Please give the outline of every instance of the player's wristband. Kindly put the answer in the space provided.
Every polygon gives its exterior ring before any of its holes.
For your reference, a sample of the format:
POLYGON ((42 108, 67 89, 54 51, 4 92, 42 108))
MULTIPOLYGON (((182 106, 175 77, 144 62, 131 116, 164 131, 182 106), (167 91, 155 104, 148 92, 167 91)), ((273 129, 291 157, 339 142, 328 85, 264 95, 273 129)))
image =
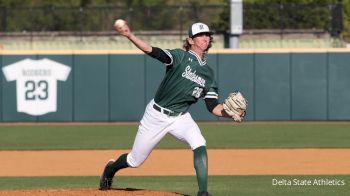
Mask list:
POLYGON ((206 106, 209 112, 212 112, 214 108, 218 105, 219 105, 219 103, 217 99, 213 98, 205 98, 205 100, 206 106))

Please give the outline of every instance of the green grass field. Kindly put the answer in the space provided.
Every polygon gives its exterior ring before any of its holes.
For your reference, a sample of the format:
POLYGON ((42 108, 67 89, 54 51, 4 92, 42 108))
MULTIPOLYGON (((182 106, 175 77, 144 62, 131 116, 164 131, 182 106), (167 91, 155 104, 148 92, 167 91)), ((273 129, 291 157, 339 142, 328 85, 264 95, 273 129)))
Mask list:
MULTIPOLYGON (((328 124, 322 123, 262 123, 260 124, 250 123, 236 125, 228 124, 200 124, 200 128, 207 141, 208 148, 350 148, 350 123, 332 123, 328 124)), ((137 129, 137 125, 38 125, 16 126, 1 125, 0 128, 0 150, 46 150, 69 149, 131 149, 137 129)), ((159 145, 158 148, 187 148, 187 146, 177 141, 168 135, 159 145)))
MULTIPOLYGON (((350 148, 350 123, 312 123, 246 123, 237 125, 216 123, 210 124, 204 123, 199 125, 207 141, 208 148, 350 148)), ((0 125, 0 150, 46 150, 79 149, 130 149, 137 129, 137 125, 118 125, 112 124, 109 125, 0 125)), ((281 195, 285 196, 294 195, 316 196, 323 195, 348 195, 350 191, 350 175, 330 176, 209 176, 209 189, 215 196, 250 195, 281 195), (305 179, 309 180, 322 179, 336 179, 344 181, 345 185, 333 186, 277 186, 272 183, 272 179, 305 179)), ((0 189, 32 189, 63 188, 97 188, 98 182, 98 176, 89 176, 85 177, 0 177, 0 189)), ((141 176, 139 177, 118 177, 117 187, 126 188, 159 190, 180 193, 188 195, 194 195, 196 190, 196 180, 194 176, 177 176, 159 177, 141 176)), ((157 148, 187 148, 185 145, 170 137, 166 137, 157 148)))

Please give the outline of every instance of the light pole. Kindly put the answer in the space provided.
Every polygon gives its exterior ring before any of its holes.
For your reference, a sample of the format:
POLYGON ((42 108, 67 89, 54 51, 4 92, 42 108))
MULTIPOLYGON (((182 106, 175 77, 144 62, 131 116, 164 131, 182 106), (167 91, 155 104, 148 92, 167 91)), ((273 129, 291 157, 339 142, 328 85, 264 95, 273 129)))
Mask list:
POLYGON ((239 38, 240 36, 243 32, 243 0, 230 0, 230 29, 229 44, 229 48, 239 48, 239 38))

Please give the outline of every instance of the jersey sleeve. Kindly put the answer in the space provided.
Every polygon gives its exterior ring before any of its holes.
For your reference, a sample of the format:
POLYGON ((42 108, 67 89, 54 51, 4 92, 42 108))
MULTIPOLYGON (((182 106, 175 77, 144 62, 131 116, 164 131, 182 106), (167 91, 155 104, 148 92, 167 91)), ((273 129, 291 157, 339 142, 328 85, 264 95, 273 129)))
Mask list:
POLYGON ((210 88, 208 92, 205 94, 204 99, 209 98, 219 99, 218 98, 218 93, 217 88, 210 88))
POLYGON ((178 63, 176 62, 181 62, 181 60, 184 56, 185 51, 181 49, 173 49, 171 50, 167 49, 163 51, 170 57, 171 61, 171 63, 165 65, 175 65, 178 63))
POLYGON ((7 81, 13 81, 20 77, 21 66, 21 62, 22 63, 26 62, 26 60, 24 60, 10 65, 8 65, 2 68, 2 70, 7 81))
POLYGON ((165 64, 165 65, 173 63, 170 61, 172 60, 168 54, 163 50, 157 47, 152 47, 152 51, 149 53, 146 54, 150 56, 151 56, 151 57, 156 59, 165 64))
POLYGON ((62 81, 66 81, 68 77, 71 70, 71 68, 69 66, 61 65, 57 67, 57 76, 56 74, 57 79, 62 81))
POLYGON ((209 70, 211 74, 212 81, 209 87, 209 89, 206 94, 205 94, 203 98, 205 99, 208 98, 218 99, 218 87, 217 83, 215 79, 213 70, 209 68, 209 70))

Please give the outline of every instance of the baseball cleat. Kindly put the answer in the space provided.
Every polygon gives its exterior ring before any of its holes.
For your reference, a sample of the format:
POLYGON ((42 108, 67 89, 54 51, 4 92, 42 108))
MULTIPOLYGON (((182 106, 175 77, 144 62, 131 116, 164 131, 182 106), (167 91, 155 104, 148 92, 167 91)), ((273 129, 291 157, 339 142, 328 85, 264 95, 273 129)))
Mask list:
POLYGON ((100 186, 99 190, 107 190, 111 189, 111 187, 113 182, 112 178, 114 177, 108 177, 106 173, 106 171, 110 165, 112 165, 115 161, 116 160, 113 159, 109 160, 105 167, 103 172, 100 178, 100 186))
POLYGON ((197 196, 213 196, 210 194, 206 191, 200 191, 202 192, 198 192, 197 196))

